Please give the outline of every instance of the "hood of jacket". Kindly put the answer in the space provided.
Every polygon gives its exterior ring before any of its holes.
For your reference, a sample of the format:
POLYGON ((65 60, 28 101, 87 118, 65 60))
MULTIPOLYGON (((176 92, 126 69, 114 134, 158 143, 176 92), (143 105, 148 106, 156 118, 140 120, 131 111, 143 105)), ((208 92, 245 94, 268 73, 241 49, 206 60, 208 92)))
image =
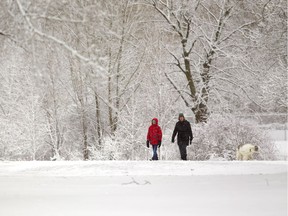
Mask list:
POLYGON ((158 119, 157 118, 153 118, 151 122, 152 126, 153 124, 153 120, 155 120, 157 126, 158 124, 158 119))

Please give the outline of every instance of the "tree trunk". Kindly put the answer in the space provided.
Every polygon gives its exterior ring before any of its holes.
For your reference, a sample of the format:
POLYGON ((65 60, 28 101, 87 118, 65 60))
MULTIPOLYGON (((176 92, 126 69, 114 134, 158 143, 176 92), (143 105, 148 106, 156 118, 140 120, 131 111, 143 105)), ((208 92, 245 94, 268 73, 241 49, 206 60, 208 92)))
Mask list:
POLYGON ((100 123, 101 125, 100 116, 100 106, 99 99, 96 93, 95 94, 96 113, 96 127, 98 142, 98 148, 101 149, 102 147, 102 143, 101 139, 102 139, 101 131, 101 127, 100 123))
POLYGON ((87 133, 87 127, 85 119, 85 115, 83 111, 82 114, 82 124, 83 140, 83 148, 84 146, 83 152, 84 160, 89 160, 89 152, 88 148, 87 133))
MULTIPOLYGON (((187 41, 188 40, 184 38, 181 42, 182 44, 184 60, 185 71, 184 71, 186 78, 187 79, 191 97, 192 102, 193 101, 194 105, 191 109, 195 116, 196 123, 202 122, 206 122, 207 120, 207 116, 208 110, 207 106, 208 98, 208 93, 206 89, 206 87, 203 87, 201 91, 200 97, 196 95, 197 91, 194 82, 191 69, 191 65, 190 61, 189 56, 190 53, 186 50, 187 41)), ((201 75, 203 83, 206 83, 208 88, 208 85, 209 77, 207 76, 203 73, 201 75)), ((210 70, 204 70, 208 72, 210 70)))
POLYGON ((109 60, 108 71, 109 69, 108 74, 109 72, 108 77, 108 100, 109 104, 108 108, 109 120, 109 124, 111 132, 113 131, 113 112, 112 107, 113 103, 112 96, 112 55, 111 48, 109 48, 109 60))
MULTIPOLYGON (((116 129, 117 131, 118 118, 120 107, 120 86, 121 68, 121 64, 123 52, 123 48, 125 40, 125 14, 127 7, 127 3, 126 6, 124 10, 123 11, 123 17, 121 35, 120 44, 116 59, 117 68, 116 69, 116 84, 115 82, 116 87, 115 106, 115 112, 113 117, 113 113, 111 105, 109 108, 109 121, 112 135, 113 134, 115 134, 116 129)), ((113 69, 111 64, 112 58, 111 48, 110 50, 109 48, 109 58, 110 56, 109 69, 110 73, 108 79, 108 90, 109 104, 112 105, 112 95, 111 91, 112 85, 112 79, 111 77, 113 73, 113 69)))

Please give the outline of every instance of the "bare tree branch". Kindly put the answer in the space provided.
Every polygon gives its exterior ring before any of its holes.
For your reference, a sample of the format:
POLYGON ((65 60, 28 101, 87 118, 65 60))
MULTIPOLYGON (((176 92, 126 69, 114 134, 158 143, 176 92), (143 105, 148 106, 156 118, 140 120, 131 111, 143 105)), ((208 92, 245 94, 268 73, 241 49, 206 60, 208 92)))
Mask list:
POLYGON ((178 93, 179 95, 182 99, 187 107, 191 107, 190 106, 188 102, 183 95, 181 91, 182 90, 179 90, 177 86, 173 81, 168 75, 166 72, 164 72, 165 76, 167 79, 178 93))
POLYGON ((38 35, 53 41, 54 42, 60 45, 68 51, 73 55, 77 57, 81 60, 88 64, 90 64, 98 67, 99 70, 104 71, 105 71, 98 63, 95 59, 91 59, 86 57, 82 55, 76 50, 68 45, 67 44, 67 43, 53 36, 46 34, 34 27, 30 20, 29 15, 28 17, 22 5, 19 0, 16 0, 16 2, 21 13, 29 27, 31 31, 37 34, 38 35))

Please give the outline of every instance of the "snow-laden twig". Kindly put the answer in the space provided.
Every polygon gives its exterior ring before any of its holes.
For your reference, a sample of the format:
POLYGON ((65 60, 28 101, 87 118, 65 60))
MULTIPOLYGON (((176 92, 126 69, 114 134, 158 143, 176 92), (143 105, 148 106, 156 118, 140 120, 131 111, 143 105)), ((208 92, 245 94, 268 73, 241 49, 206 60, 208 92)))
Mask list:
POLYGON ((233 35, 237 32, 244 28, 245 27, 246 27, 258 22, 260 20, 254 21, 256 20, 243 24, 237 28, 235 29, 222 39, 217 43, 220 44, 227 40, 233 35))
POLYGON ((219 21, 215 16, 204 4, 200 3, 198 4, 201 5, 213 18, 216 22, 217 24, 219 21))
POLYGON ((21 13, 29 27, 32 32, 40 36, 50 40, 58 44, 64 48, 72 54, 84 62, 95 66, 100 70, 98 71, 105 71, 105 69, 101 67, 95 59, 91 59, 86 57, 82 55, 75 49, 70 46, 65 42, 51 35, 44 33, 36 28, 32 23, 29 16, 26 13, 22 5, 19 0, 16 0, 16 2, 21 13))
POLYGON ((254 100, 253 100, 244 87, 243 87, 236 83, 231 80, 221 77, 218 78, 221 79, 223 81, 225 81, 235 86, 239 87, 249 100, 252 101, 252 102, 263 110, 265 110, 265 107, 264 107, 259 104, 254 100))
POLYGON ((165 71, 164 74, 167 79, 178 93, 181 98, 182 98, 184 102, 187 107, 191 107, 190 106, 188 102, 183 95, 181 91, 173 81, 168 75, 165 71))
POLYGON ((56 17, 48 16, 33 14, 26 14, 26 16, 28 16, 34 19, 38 18, 43 19, 51 20, 56 21, 62 22, 77 23, 83 23, 87 21, 85 20, 81 20, 65 19, 56 17))

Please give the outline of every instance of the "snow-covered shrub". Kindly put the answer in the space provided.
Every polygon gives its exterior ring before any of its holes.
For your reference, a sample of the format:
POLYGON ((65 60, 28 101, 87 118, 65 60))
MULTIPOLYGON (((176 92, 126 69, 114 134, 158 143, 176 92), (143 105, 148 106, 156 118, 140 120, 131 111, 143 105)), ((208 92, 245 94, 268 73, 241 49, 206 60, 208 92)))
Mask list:
POLYGON ((259 146, 260 148, 258 153, 254 154, 254 159, 259 160, 276 160, 276 149, 275 145, 271 140, 266 132, 262 129, 254 122, 246 120, 242 120, 234 116, 223 116, 215 115, 210 117, 208 123, 198 124, 193 127, 194 138, 192 146, 188 148, 189 153, 192 160, 236 160, 236 150, 238 145, 243 144, 250 143, 259 146))

